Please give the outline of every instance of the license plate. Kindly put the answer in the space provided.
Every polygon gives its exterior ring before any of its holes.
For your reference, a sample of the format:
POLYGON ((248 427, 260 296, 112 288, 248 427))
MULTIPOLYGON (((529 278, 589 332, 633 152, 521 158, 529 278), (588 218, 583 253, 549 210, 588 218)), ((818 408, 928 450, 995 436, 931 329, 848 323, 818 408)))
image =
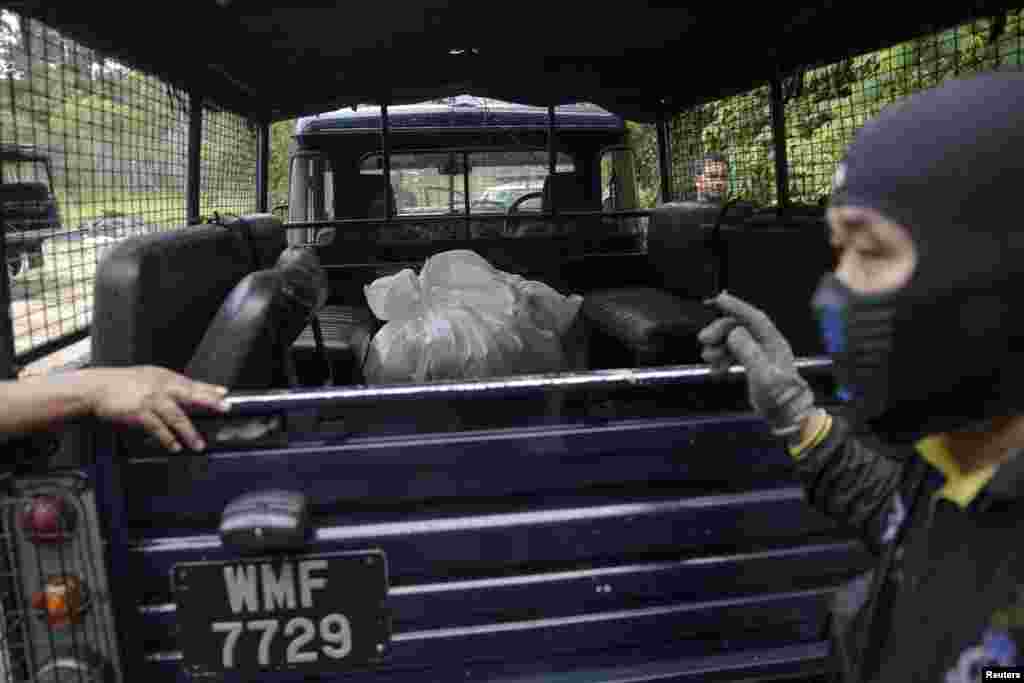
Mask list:
POLYGON ((386 561, 383 551, 373 550, 319 555, 295 555, 215 562, 178 563, 172 571, 184 666, 192 675, 215 676, 229 671, 246 672, 284 670, 316 672, 337 671, 382 659, 390 639, 390 621, 384 608, 388 584, 386 561))

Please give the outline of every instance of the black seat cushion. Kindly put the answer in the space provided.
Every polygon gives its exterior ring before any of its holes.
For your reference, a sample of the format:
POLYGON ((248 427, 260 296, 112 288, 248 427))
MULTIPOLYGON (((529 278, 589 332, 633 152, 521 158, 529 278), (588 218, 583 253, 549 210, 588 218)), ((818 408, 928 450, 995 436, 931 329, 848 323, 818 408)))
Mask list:
POLYGON ((628 351, 635 365, 699 362, 699 346, 695 335, 714 319, 714 315, 699 300, 685 300, 665 291, 651 288, 621 288, 590 293, 584 298, 583 313, 592 329, 618 342, 628 351))
MULTIPOLYGON (((366 306, 331 305, 321 309, 318 315, 321 325, 325 346, 335 374, 335 381, 339 384, 362 383, 362 366, 372 339, 381 324, 366 306)), ((315 357, 315 341, 311 325, 307 326, 301 333, 293 345, 293 349, 297 364, 308 362, 315 357)))
POLYGON ((246 276, 232 291, 221 306, 185 370, 185 374, 191 378, 225 386, 235 390, 255 390, 287 387, 289 382, 285 367, 286 352, 307 324, 316 309, 317 299, 309 294, 318 288, 314 273, 285 265, 277 268, 259 271, 246 276))
POLYGON ((714 296, 714 272, 716 261, 711 242, 712 229, 721 208, 717 203, 689 201, 659 205, 650 215, 647 239, 648 251, 651 266, 664 288, 689 298, 700 298, 714 296))
POLYGON ((284 274, 286 287, 290 292, 292 297, 302 302, 315 313, 324 307, 329 294, 329 283, 325 272, 314 249, 301 246, 292 246, 281 252, 275 267, 284 274))
POLYGON ((556 203, 558 211, 584 211, 601 209, 601 200, 597 197, 587 198, 587 179, 575 173, 556 173, 545 177, 542 193, 542 208, 543 212, 549 212, 556 203))
POLYGON ((812 356, 824 354, 825 348, 819 328, 810 308, 810 302, 822 276, 835 266, 835 257, 827 237, 827 227, 823 217, 793 217, 772 220, 751 221, 736 230, 723 233, 728 255, 727 290, 766 312, 789 342, 797 356, 812 356), (765 261, 766 253, 774 256, 770 264, 765 261))
MULTIPOLYGON (((556 209, 560 212, 587 211, 601 211, 600 195, 589 186, 587 177, 574 173, 554 173, 545 178, 542 194, 542 211, 546 213, 556 209)), ((569 219, 563 219, 558 226, 542 221, 524 222, 516 232, 517 237, 558 234, 567 231, 579 241, 579 249, 589 251, 589 244, 604 231, 601 217, 576 217, 569 219)))
MULTIPOLYGON (((715 248, 714 227, 722 211, 721 203, 706 201, 685 201, 662 204, 652 211, 648 222, 647 250, 654 273, 664 288, 686 298, 701 299, 716 295, 716 268, 719 264, 719 254, 715 248)), ((724 241, 726 235, 736 230, 754 211, 753 204, 740 202, 730 206, 721 223, 721 236, 724 241)))
POLYGON ((337 176, 336 198, 335 213, 339 218, 364 218, 373 217, 382 218, 386 215, 383 206, 385 202, 386 192, 390 191, 394 200, 394 188, 387 183, 382 175, 361 174, 357 176, 347 177, 337 176))
POLYGON ((97 270, 92 328, 92 363, 97 366, 159 365, 182 372, 225 298, 246 274, 252 271, 254 255, 257 268, 270 268, 285 246, 285 236, 279 219, 269 214, 245 216, 252 240, 251 246, 234 226, 237 220, 228 221, 228 226, 203 225, 129 238, 119 243, 101 259, 97 270))

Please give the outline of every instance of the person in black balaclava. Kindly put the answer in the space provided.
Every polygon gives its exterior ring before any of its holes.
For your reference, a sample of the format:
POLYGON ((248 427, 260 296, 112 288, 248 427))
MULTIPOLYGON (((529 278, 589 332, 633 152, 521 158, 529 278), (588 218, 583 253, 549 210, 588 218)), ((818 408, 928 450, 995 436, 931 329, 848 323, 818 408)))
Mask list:
POLYGON ((858 529, 869 549, 880 557, 877 569, 838 592, 832 615, 833 652, 847 681, 975 681, 983 666, 1024 665, 1024 456, 1017 455, 1024 446, 1024 232, 1017 193, 1024 183, 1024 73, 995 73, 947 83, 891 106, 861 129, 835 174, 828 223, 839 266, 824 277, 813 301, 846 403, 832 414, 816 406, 813 392, 795 370, 791 348, 765 313, 724 292, 712 301, 726 314, 700 332, 705 358, 719 372, 736 361, 745 366, 750 402, 777 435, 786 439, 812 506, 858 529))

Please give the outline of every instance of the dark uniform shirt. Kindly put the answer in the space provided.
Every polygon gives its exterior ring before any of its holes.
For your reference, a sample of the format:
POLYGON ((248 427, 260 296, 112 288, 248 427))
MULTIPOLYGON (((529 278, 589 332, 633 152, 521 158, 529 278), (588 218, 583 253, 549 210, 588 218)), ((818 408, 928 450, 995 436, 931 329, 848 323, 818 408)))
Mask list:
POLYGON ((833 653, 846 681, 883 682, 923 681, 953 683, 979 681, 983 665, 1024 665, 1024 523, 1024 456, 1015 455, 998 466, 990 466, 965 476, 960 472, 944 436, 927 437, 915 446, 917 454, 900 461, 883 454, 888 449, 867 436, 853 435, 842 417, 832 417, 832 425, 802 449, 790 449, 810 503, 821 511, 856 528, 872 554, 891 560, 872 602, 874 572, 861 576, 836 594, 832 620, 833 653))

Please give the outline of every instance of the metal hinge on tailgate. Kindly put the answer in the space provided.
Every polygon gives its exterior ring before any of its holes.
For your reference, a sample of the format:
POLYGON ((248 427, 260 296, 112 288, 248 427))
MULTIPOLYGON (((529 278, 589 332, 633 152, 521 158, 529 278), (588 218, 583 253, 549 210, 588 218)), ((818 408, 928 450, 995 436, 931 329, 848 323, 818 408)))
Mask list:
MULTIPOLYGON (((290 436, 315 431, 318 420, 314 412, 293 411, 286 414, 225 416, 211 417, 192 417, 193 423, 207 445, 207 450, 232 450, 254 448, 277 448, 286 447, 290 442, 290 436)), ((147 437, 146 444, 149 448, 165 453, 154 437, 147 437)), ((199 456, 189 456, 190 451, 182 451, 181 460, 199 456)))
MULTIPOLYGON (((284 421, 280 415, 265 416, 244 416, 233 418, 193 418, 193 423, 207 445, 206 451, 194 452, 186 447, 183 451, 170 457, 168 472, 169 478, 168 485, 171 490, 186 492, 195 480, 205 480, 209 475, 209 452, 219 450, 234 450, 248 448, 282 447, 287 444, 286 432, 282 427, 284 421)), ((145 449, 161 456, 168 456, 167 451, 152 437, 146 437, 144 444, 145 449)))
MULTIPOLYGON (((187 449, 170 457, 169 485, 172 490, 187 491, 195 480, 206 480, 209 475, 209 458, 211 452, 249 449, 286 448, 291 442, 291 437, 298 434, 308 434, 315 431, 318 421, 315 413, 303 411, 290 411, 286 414, 224 416, 212 417, 195 417, 192 421, 207 445, 207 450, 198 453, 187 449)), ((146 439, 152 450, 166 456, 166 451, 152 439, 146 439)))

